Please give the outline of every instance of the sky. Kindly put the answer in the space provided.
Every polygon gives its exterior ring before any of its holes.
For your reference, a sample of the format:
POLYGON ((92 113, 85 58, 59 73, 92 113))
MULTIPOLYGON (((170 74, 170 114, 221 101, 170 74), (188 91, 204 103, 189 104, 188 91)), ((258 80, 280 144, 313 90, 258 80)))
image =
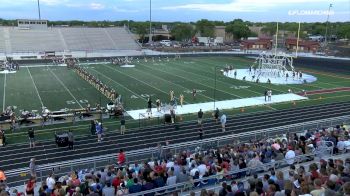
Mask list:
MULTIPOLYGON (((289 22, 325 22, 327 18, 329 6, 332 4, 329 14, 329 21, 333 22, 338 21, 350 21, 350 0, 249 0, 152 0, 152 21, 172 22, 176 21, 189 22, 203 19, 223 21, 227 22, 237 18, 254 22, 266 22, 270 21, 289 22)), ((42 19, 53 20, 82 20, 86 21, 97 20, 124 20, 145 21, 149 20, 149 6, 150 0, 40 0, 42 19)), ((38 19, 37 0, 0 0, 0 18, 9 19, 38 19)))

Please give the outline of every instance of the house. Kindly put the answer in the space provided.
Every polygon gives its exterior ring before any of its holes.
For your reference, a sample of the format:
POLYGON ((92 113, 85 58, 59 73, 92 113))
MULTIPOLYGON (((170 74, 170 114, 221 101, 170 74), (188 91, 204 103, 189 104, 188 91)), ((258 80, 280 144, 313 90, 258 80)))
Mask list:
POLYGON ((267 38, 260 38, 254 39, 242 40, 240 46, 241 50, 268 50, 272 49, 272 40, 273 39, 265 37, 267 38))
MULTIPOLYGON (((319 42, 315 41, 307 40, 301 40, 299 39, 298 47, 298 51, 303 52, 313 52, 313 53, 317 52, 320 47, 320 46, 319 42)), ((289 51, 296 51, 297 45, 297 39, 295 38, 289 38, 291 39, 286 39, 285 44, 286 49, 289 51)))

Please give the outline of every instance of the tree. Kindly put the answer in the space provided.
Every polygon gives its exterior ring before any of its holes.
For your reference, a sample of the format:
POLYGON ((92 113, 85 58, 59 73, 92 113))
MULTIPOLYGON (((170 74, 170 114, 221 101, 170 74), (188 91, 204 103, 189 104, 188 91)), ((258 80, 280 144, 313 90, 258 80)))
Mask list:
POLYGON ((175 40, 180 41, 187 41, 191 39, 195 32, 193 26, 189 24, 176 24, 171 30, 171 34, 174 38, 175 36, 175 40))
POLYGON ((200 33, 201 36, 206 37, 213 37, 214 35, 214 33, 215 29, 214 31, 215 26, 214 23, 208 20, 204 19, 197 21, 196 26, 196 31, 200 33))
POLYGON ((144 43, 145 35, 149 32, 147 31, 148 27, 146 23, 140 23, 136 25, 135 26, 136 33, 139 35, 140 41, 141 39, 142 44, 144 43))
POLYGON ((346 39, 350 39, 350 24, 346 25, 343 25, 339 27, 338 26, 337 36, 340 38, 346 39))
POLYGON ((276 33, 276 23, 266 23, 261 30, 263 33, 266 33, 270 35, 275 35, 276 33))
POLYGON ((247 25, 242 20, 238 19, 236 19, 228 24, 225 29, 226 32, 232 34, 235 40, 236 39, 247 38, 250 34, 251 36, 251 32, 247 25))

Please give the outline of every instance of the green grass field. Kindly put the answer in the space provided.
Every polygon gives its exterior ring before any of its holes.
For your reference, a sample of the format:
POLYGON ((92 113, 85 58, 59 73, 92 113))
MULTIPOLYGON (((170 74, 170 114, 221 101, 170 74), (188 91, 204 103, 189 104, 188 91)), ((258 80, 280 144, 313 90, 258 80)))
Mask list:
MULTIPOLYGON (((178 60, 155 62, 148 61, 147 63, 142 60, 138 63, 134 62, 136 68, 122 68, 114 65, 99 63, 88 65, 82 65, 92 74, 96 76, 106 84, 114 88, 118 93, 122 95, 126 110, 146 108, 148 96, 152 96, 154 100, 159 97, 164 103, 169 101, 169 91, 173 89, 177 98, 181 92, 185 97, 185 104, 203 102, 213 102, 215 70, 217 75, 216 90, 216 101, 262 96, 266 88, 272 89, 273 94, 287 93, 289 89, 296 92, 343 87, 350 87, 350 78, 345 74, 327 73, 317 70, 305 69, 304 72, 310 73, 319 79, 315 82, 310 84, 294 85, 273 85, 237 80, 225 77, 219 70, 227 64, 232 64, 236 69, 249 67, 253 60, 241 57, 212 57, 183 57, 178 60), (193 101, 191 93, 193 88, 197 89, 197 99, 193 101)), ((103 107, 109 101, 93 87, 77 75, 73 70, 69 70, 65 67, 50 67, 21 67, 20 71, 15 74, 0 74, 0 109, 9 106, 16 106, 17 112, 21 109, 42 111, 40 107, 44 106, 53 111, 65 108, 79 108, 84 107, 89 103, 93 105, 101 101, 103 107)), ((349 100, 350 92, 337 92, 335 93, 309 96, 309 100, 299 101, 296 106, 289 103, 274 104, 268 107, 264 106, 245 108, 245 112, 252 112, 282 109, 349 100)), ((105 122, 110 124, 110 130, 115 129, 118 122, 111 120, 105 122)), ((56 127, 44 127, 42 133, 51 132, 56 127)), ((235 114, 240 113, 240 109, 229 110, 227 114, 235 114)), ((195 119, 195 115, 189 115, 185 120, 195 119)), ((12 136, 17 139, 21 135, 17 133, 12 136)), ((134 123, 136 127, 138 123, 130 120, 130 124, 134 123)), ((71 124, 59 126, 73 126, 71 124)), ((47 137, 43 134, 42 139, 47 137)), ((83 122, 81 126, 86 126, 83 122)))
MULTIPOLYGON (((227 64, 233 64, 235 68, 246 68, 251 64, 253 60, 245 58, 223 57, 187 57, 175 61, 172 59, 168 62, 164 60, 161 62, 142 62, 138 63, 134 62, 136 68, 123 68, 112 65, 106 64, 83 65, 92 74, 96 76, 106 84, 116 89, 117 92, 122 95, 126 110, 146 108, 146 99, 151 95, 154 99, 158 97, 164 102, 169 102, 169 91, 174 90, 176 98, 182 93, 185 97, 185 103, 209 102, 213 101, 215 74, 215 68, 217 73, 216 96, 216 101, 251 97, 262 96, 265 89, 270 88, 274 94, 288 93, 288 88, 295 92, 350 86, 350 79, 326 73, 313 74, 318 78, 317 82, 309 84, 297 85, 272 85, 236 80, 223 76, 219 69, 227 64), (191 93, 193 88, 197 89, 198 95, 197 99, 193 101, 191 93)), ((3 96, 1 96, 1 108, 8 106, 16 106, 17 109, 36 110, 40 111, 42 106, 45 106, 51 110, 57 110, 65 108, 79 108, 84 107, 89 103, 92 105, 99 102, 101 97, 102 106, 107 104, 107 99, 103 96, 93 87, 85 81, 80 78, 75 72, 64 67, 23 67, 18 73, 14 74, 0 75, 0 85, 3 96)), ((343 93, 341 94, 347 95, 350 93, 343 93)))

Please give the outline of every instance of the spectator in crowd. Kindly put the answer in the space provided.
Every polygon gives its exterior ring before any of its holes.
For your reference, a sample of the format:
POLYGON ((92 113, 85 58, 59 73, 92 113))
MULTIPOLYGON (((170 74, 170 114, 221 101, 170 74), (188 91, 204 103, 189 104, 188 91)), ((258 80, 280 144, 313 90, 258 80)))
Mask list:
POLYGON ((199 125, 198 134, 199 132, 199 139, 202 140, 203 138, 203 126, 201 125, 199 125))
POLYGON ((29 167, 30 171, 30 175, 33 177, 36 177, 36 171, 37 167, 35 162, 35 158, 31 158, 30 161, 29 167))
POLYGON ((103 127, 101 122, 97 122, 95 126, 96 126, 96 133, 98 137, 97 141, 100 142, 104 139, 102 137, 103 131, 103 127))
POLYGON ((74 148, 74 135, 72 131, 70 129, 68 132, 68 148, 69 150, 73 150, 74 148))
POLYGON ((121 135, 124 135, 125 133, 125 128, 126 130, 125 124, 125 120, 124 116, 122 116, 120 122, 121 126, 120 127, 120 131, 121 135))
POLYGON ((219 196, 226 196, 227 192, 227 184, 228 183, 224 182, 222 183, 222 187, 219 192, 219 196))
POLYGON ((129 194, 129 191, 124 182, 122 182, 121 185, 120 185, 118 190, 116 196, 120 196, 129 194))
POLYGON ((46 180, 46 185, 48 186, 47 191, 47 192, 51 193, 50 192, 54 190, 56 182, 53 176, 53 173, 50 173, 46 180))
POLYGON ((142 185, 138 183, 138 179, 136 178, 133 179, 134 184, 130 187, 129 186, 129 191, 130 195, 132 193, 137 193, 142 191, 142 185))
POLYGON ((91 135, 95 135, 96 133, 96 127, 97 121, 95 120, 91 120, 90 123, 90 129, 91 135))
POLYGON ((226 120, 226 116, 227 115, 223 114, 220 119, 221 124, 222 128, 222 132, 225 132, 226 120))
POLYGON ((285 155, 285 159, 288 165, 290 165, 294 164, 294 162, 295 156, 296 156, 292 146, 290 146, 292 145, 288 146, 288 150, 285 155))
POLYGON ((198 115, 198 125, 202 125, 203 116, 203 112, 202 109, 200 109, 197 115, 198 115))
MULTIPOLYGON (((47 193, 51 194, 73 196, 77 191, 79 186, 81 195, 107 195, 111 194, 122 195, 128 193, 137 193, 143 191, 183 182, 192 182, 194 187, 204 187, 218 181, 222 183, 232 179, 231 185, 226 183, 220 191, 220 195, 255 195, 276 196, 283 195, 287 196, 308 194, 315 195, 328 195, 335 196, 346 195, 350 196, 350 159, 321 159, 318 163, 302 164, 309 159, 300 159, 301 163, 297 170, 291 161, 287 177, 279 168, 281 164, 274 164, 278 159, 288 163, 288 153, 294 151, 294 159, 296 159, 298 148, 306 148, 299 151, 300 155, 307 153, 309 148, 316 148, 331 136, 338 140, 342 137, 348 140, 349 135, 348 130, 336 128, 332 130, 324 130, 320 132, 310 132, 309 139, 302 135, 294 135, 293 142, 288 142, 287 137, 276 138, 272 140, 263 139, 240 144, 234 143, 217 148, 204 149, 199 147, 194 151, 186 150, 173 154, 171 150, 164 156, 160 156, 158 160, 149 160, 141 164, 136 163, 127 164, 124 153, 121 149, 117 160, 118 166, 110 165, 98 172, 86 170, 73 171, 67 176, 63 176, 56 180, 50 175, 46 180, 46 185, 41 185, 40 196, 47 193), (242 182, 235 180, 243 177, 247 174, 255 176, 248 180, 249 186, 245 188, 242 182), (260 170, 260 166, 266 171, 272 168, 271 175, 265 174, 261 180, 257 174, 260 170), (239 169, 244 169, 248 171, 238 171, 238 174, 231 174, 239 169), (271 163, 268 167, 262 163, 271 163), (211 175, 217 175, 211 179, 211 175), (204 180, 207 176, 209 179, 204 180)), ((310 159, 314 159, 310 154, 310 159)))
POLYGON ((36 185, 35 177, 31 177, 29 181, 27 182, 26 187, 26 195, 29 196, 34 196, 34 189, 36 185))
POLYGON ((117 162, 118 165, 121 166, 125 164, 126 163, 126 159, 125 154, 123 149, 120 149, 119 152, 117 162))
POLYGON ((166 183, 167 186, 175 185, 176 183, 176 176, 175 176, 173 171, 171 169, 168 173, 168 177, 166 183))
POLYGON ((0 181, 4 181, 3 182, 7 180, 5 179, 7 179, 5 174, 3 170, 0 169, 0 181))
POLYGON ((314 190, 310 192, 312 196, 320 196, 324 194, 325 190, 322 186, 322 183, 320 179, 315 179, 314 182, 314 190))
POLYGON ((0 146, 5 146, 6 144, 6 138, 4 128, 3 130, 2 126, 0 126, 0 146))
POLYGON ((30 128, 28 131, 28 135, 29 139, 30 148, 34 148, 35 146, 35 137, 34 128, 30 128))
POLYGON ((219 113, 220 113, 218 108, 217 107, 213 114, 214 119, 217 124, 218 122, 219 117, 219 113))

